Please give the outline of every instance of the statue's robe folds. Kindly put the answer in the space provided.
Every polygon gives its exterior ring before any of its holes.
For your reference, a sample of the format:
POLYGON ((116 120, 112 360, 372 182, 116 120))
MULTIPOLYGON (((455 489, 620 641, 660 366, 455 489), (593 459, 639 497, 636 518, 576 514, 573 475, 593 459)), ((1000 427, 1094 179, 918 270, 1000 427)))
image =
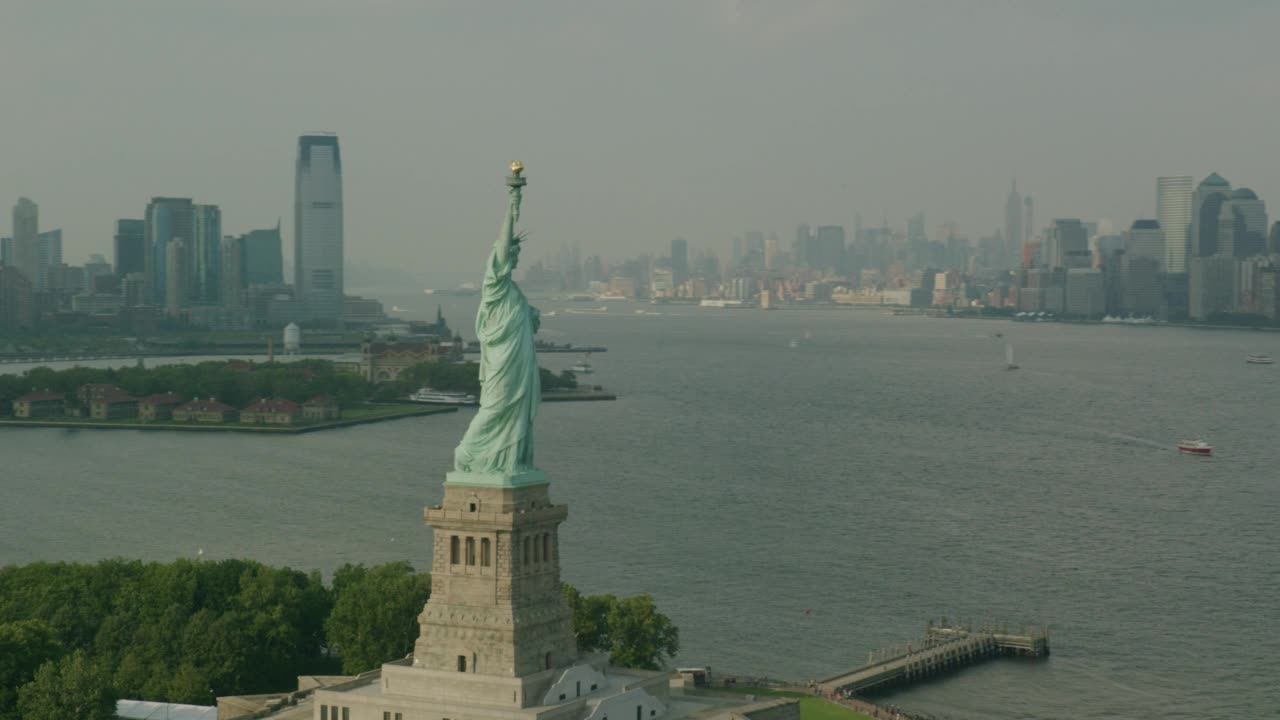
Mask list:
POLYGON ((533 337, 536 312, 511 277, 515 262, 515 253, 511 252, 511 217, 509 213, 503 235, 493 249, 486 271, 481 304, 477 314, 476 331, 481 349, 479 369, 481 385, 480 407, 455 453, 455 469, 462 472, 503 474, 533 469, 533 423, 541 398, 540 378, 533 337))

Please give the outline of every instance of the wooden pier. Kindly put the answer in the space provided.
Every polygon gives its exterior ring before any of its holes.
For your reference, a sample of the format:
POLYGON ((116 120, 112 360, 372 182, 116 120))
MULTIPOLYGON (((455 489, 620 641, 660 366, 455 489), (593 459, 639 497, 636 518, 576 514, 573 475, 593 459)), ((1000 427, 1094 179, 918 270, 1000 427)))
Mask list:
POLYGON ((880 688, 912 682, 965 667, 995 657, 1006 656, 1047 657, 1050 653, 1048 629, 1010 633, 1006 626, 984 625, 977 629, 960 623, 948 623, 945 618, 939 623, 930 622, 922 639, 913 643, 870 653, 867 664, 856 669, 816 681, 816 685, 829 695, 859 694, 880 688))

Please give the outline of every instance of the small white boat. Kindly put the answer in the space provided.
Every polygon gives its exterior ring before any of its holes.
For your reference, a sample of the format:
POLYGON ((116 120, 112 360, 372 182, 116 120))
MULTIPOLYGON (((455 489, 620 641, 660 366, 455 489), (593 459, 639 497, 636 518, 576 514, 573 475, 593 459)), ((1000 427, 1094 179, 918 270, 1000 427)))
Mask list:
POLYGON ((587 358, 583 358, 577 362, 571 367, 571 371, 577 374, 592 374, 593 372, 592 366, 587 358))
POLYGON ((1005 347, 1006 353, 1006 370, 1014 370, 1019 369, 1019 365, 1014 360, 1014 352, 1011 344, 1006 343, 1005 347))
POLYGON ((1179 442, 1177 446, 1180 452, 1197 455, 1210 455, 1212 452, 1212 448, 1207 442, 1202 439, 1194 439, 1192 440, 1183 440, 1179 442))
POLYGON ((409 398, 412 402, 431 404, 462 405, 477 405, 479 400, 473 395, 461 392, 439 391, 424 387, 410 395, 409 398))
POLYGON ((797 348, 800 344, 798 339, 793 338, 789 342, 789 348, 797 348))
POLYGON ((1247 356, 1246 362, 1250 364, 1272 364, 1276 361, 1270 356, 1261 354, 1252 354, 1247 356))

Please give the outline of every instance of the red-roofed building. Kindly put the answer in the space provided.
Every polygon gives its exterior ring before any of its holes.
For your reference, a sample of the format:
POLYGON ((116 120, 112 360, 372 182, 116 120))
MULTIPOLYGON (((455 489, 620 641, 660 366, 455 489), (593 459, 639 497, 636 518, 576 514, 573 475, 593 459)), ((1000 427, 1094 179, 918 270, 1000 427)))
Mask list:
POLYGON ((302 409, 298 404, 283 398, 265 398, 251 404, 240 412, 240 424, 259 424, 292 425, 302 421, 302 409))
POLYGON ((414 365, 428 361, 445 359, 456 360, 462 357, 460 342, 432 340, 424 342, 388 342, 380 341, 363 343, 359 372, 367 381, 380 383, 395 381, 404 370, 414 365))
POLYGON ((108 395, 111 395, 123 392, 119 387, 112 384, 98 383, 86 384, 79 387, 76 392, 76 397, 82 406, 90 406, 95 399, 108 395))
POLYGON ((16 417, 26 419, 52 417, 60 417, 65 415, 66 405, 65 394, 60 392, 45 391, 30 393, 22 396, 13 401, 13 412, 16 417))
POLYGON ((89 405, 91 417, 96 420, 102 420, 118 418, 130 418, 138 416, 139 400, 122 390, 117 389, 115 392, 99 394, 93 397, 89 405))
POLYGON ((336 399, 327 395, 318 395, 305 402, 302 407, 303 418, 308 421, 320 421, 337 419, 341 418, 341 409, 336 399))
POLYGON ((181 422, 218 423, 235 422, 237 415, 236 409, 212 398, 202 400, 198 398, 173 408, 172 415, 174 421, 181 422))
POLYGON ((181 398, 172 392, 162 394, 155 394, 139 400, 138 407, 138 414, 140 419, 147 422, 172 419, 174 409, 183 403, 181 398))

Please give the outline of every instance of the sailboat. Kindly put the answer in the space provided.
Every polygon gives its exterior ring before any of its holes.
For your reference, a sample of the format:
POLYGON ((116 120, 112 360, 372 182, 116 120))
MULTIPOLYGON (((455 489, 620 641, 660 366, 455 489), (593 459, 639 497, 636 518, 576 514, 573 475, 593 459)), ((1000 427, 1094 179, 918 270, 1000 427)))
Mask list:
POLYGON ((1005 343, 1006 366, 1006 370, 1015 370, 1019 368, 1019 366, 1014 360, 1014 353, 1012 345, 1009 343, 1005 343))

